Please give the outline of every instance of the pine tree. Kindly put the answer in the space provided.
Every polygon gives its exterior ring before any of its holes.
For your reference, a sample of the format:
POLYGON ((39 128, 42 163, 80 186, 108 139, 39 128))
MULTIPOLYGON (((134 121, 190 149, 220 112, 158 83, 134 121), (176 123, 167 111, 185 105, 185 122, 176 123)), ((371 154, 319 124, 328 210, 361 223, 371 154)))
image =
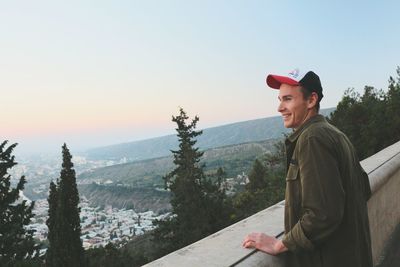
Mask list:
POLYGON ((249 175, 249 182, 246 186, 246 187, 249 191, 253 192, 264 189, 267 187, 266 176, 266 169, 258 159, 256 159, 253 164, 252 170, 251 171, 249 175))
POLYGON ((200 131, 195 131, 196 125, 200 118, 196 116, 189 125, 186 122, 189 118, 183 109, 180 109, 180 115, 172 118, 172 121, 177 124, 177 135, 179 139, 179 150, 172 151, 176 168, 165 177, 165 181, 172 194, 171 203, 173 208, 173 212, 176 216, 176 223, 175 240, 181 247, 201 238, 202 237, 205 225, 204 198, 202 190, 202 183, 205 177, 202 169, 199 163, 203 152, 200 152, 198 148, 195 148, 196 141, 196 137, 203 133, 200 131))
POLYGON ((256 159, 253 164, 252 168, 249 175, 249 182, 246 186, 246 190, 238 194, 234 198, 234 207, 235 205, 237 219, 241 219, 249 216, 267 207, 269 203, 268 200, 268 193, 269 195, 268 185, 266 180, 267 172, 266 167, 259 161, 261 160, 256 159))
POLYGON ((14 266, 26 260, 35 259, 38 255, 38 248, 33 239, 33 231, 25 229, 33 216, 32 211, 35 202, 28 204, 26 200, 20 200, 20 193, 24 188, 26 181, 24 176, 21 177, 16 187, 11 189, 10 176, 7 171, 17 164, 11 154, 17 144, 13 144, 7 147, 6 146, 9 141, 5 141, 0 144, 0 266, 14 266))
POLYGON ((286 149, 284 141, 278 141, 274 146, 276 150, 272 153, 265 156, 267 178, 268 198, 269 205, 272 205, 284 199, 286 183, 286 181, 284 178, 286 175, 286 149))
POLYGON ((253 164, 252 168, 249 175, 249 182, 246 186, 246 190, 235 195, 233 200, 233 204, 236 210, 236 219, 242 219, 270 206, 284 199, 285 185, 285 149, 283 141, 280 141, 274 145, 276 150, 269 154, 264 155, 263 160, 256 159, 253 164))
POLYGON ((209 178, 204 180, 203 185, 203 190, 205 197, 205 203, 207 220, 207 224, 209 227, 206 232, 210 234, 227 226, 231 224, 233 221, 231 217, 234 212, 232 203, 230 198, 226 197, 226 190, 223 185, 225 180, 225 172, 220 166, 215 173, 209 175, 209 178))
POLYGON ((388 126, 386 130, 388 134, 385 138, 387 144, 392 144, 400 140, 400 116, 397 114, 400 114, 400 66, 398 66, 396 70, 397 76, 396 78, 390 77, 389 79, 389 83, 387 97, 387 102, 385 106, 385 112, 388 126))
POLYGON ((219 167, 217 170, 216 174, 217 178, 217 184, 220 188, 225 181, 226 175, 226 173, 222 167, 219 167))
POLYGON ((365 86, 363 96, 351 89, 347 90, 329 119, 332 124, 333 124, 346 134, 352 142, 356 149, 360 159, 363 159, 392 144, 400 139, 400 120, 398 115, 400 111, 400 67, 397 67, 397 78, 390 77, 389 82, 388 91, 378 90, 370 86, 365 86))
POLYGON ((81 239, 80 240, 81 231, 79 214, 80 210, 78 206, 79 202, 79 194, 77 188, 75 171, 73 168, 72 157, 65 143, 62 148, 62 155, 63 159, 62 168, 58 185, 56 187, 52 182, 50 186, 49 205, 49 216, 55 215, 55 218, 49 217, 47 222, 49 227, 49 239, 50 243, 47 258, 47 262, 48 266, 63 266, 67 267, 72 266, 84 266, 84 252, 81 239))
POLYGON ((196 116, 190 123, 186 123, 189 118, 181 107, 179 116, 173 116, 171 120, 177 124, 176 130, 179 141, 179 150, 172 151, 176 168, 164 177, 166 188, 171 191, 171 202, 173 214, 168 220, 154 222, 158 226, 154 232, 154 238, 159 245, 160 255, 164 254, 194 242, 207 235, 223 227, 228 223, 229 217, 223 212, 224 208, 224 193, 219 190, 219 186, 206 178, 200 161, 203 154, 196 146, 196 138, 203 133, 195 130, 199 118, 196 116))

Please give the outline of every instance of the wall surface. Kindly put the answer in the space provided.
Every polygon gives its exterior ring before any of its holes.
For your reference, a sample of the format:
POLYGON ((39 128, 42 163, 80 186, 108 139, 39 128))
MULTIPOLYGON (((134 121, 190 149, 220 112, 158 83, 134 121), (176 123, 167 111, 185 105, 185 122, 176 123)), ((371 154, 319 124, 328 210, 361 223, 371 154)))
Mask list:
MULTIPOLYGON (((285 267, 285 256, 273 256, 251 249, 244 249, 241 243, 247 234, 253 232, 262 232, 278 237, 283 231, 284 201, 281 202, 199 241, 150 263, 145 266, 188 266, 192 267, 215 266, 234 266, 249 267, 253 266, 270 267, 285 267)), ((400 142, 399 142, 362 161, 361 164, 368 174, 373 194, 368 204, 374 264, 378 263, 386 242, 395 228, 400 222, 400 142)))
POLYGON ((400 222, 400 196, 399 192, 400 188, 400 142, 399 142, 381 151, 362 162, 363 167, 369 175, 372 192, 372 196, 368 202, 369 222, 370 222, 372 249, 373 253, 374 265, 378 264, 386 243, 396 227, 400 222))

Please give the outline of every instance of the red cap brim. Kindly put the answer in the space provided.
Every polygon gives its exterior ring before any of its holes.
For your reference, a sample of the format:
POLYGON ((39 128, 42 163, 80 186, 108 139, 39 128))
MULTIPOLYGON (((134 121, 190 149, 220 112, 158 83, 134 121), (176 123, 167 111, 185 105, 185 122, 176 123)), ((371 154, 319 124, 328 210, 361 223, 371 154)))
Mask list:
POLYGON ((288 77, 276 75, 268 75, 266 81, 267 85, 272 88, 277 89, 279 89, 282 83, 283 84, 287 84, 293 86, 301 85, 299 83, 299 82, 292 79, 288 77))

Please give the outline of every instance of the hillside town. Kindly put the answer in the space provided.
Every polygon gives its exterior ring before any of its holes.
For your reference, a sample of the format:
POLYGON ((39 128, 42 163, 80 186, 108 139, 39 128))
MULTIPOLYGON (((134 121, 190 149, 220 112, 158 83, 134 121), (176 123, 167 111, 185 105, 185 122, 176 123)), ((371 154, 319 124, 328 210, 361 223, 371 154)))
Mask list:
MULTIPOLYGON (((110 242, 117 245, 121 245, 125 243, 135 236, 140 235, 147 231, 153 229, 153 220, 158 219, 162 219, 170 214, 157 215, 152 211, 137 213, 131 209, 116 209, 111 207, 107 207, 103 210, 98 207, 94 208, 89 206, 87 199, 83 197, 80 204, 81 238, 85 249, 104 246, 110 242)), ((46 221, 48 216, 48 204, 47 200, 37 200, 35 204, 34 212, 35 216, 28 228, 35 230, 34 237, 41 242, 47 240, 48 229, 46 225, 46 221)))

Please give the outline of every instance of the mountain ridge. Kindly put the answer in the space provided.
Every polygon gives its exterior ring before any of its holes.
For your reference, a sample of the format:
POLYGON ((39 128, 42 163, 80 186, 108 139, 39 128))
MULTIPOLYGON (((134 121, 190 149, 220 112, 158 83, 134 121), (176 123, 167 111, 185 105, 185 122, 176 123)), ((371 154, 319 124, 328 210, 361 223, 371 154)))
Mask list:
MULTIPOLYGON (((203 129, 203 134, 198 137, 197 146, 203 150, 211 148, 245 143, 248 142, 255 142, 270 139, 280 138, 284 134, 291 130, 285 128, 282 122, 281 116, 270 117, 257 119, 232 123, 203 129)), ((100 147, 87 150, 84 154, 88 159, 97 160, 119 160, 125 158, 128 162, 163 157, 170 155, 170 151, 178 149, 178 140, 176 135, 173 134, 147 139, 100 147)), ((327 108, 320 111, 321 114, 327 116, 336 108, 327 108)))

